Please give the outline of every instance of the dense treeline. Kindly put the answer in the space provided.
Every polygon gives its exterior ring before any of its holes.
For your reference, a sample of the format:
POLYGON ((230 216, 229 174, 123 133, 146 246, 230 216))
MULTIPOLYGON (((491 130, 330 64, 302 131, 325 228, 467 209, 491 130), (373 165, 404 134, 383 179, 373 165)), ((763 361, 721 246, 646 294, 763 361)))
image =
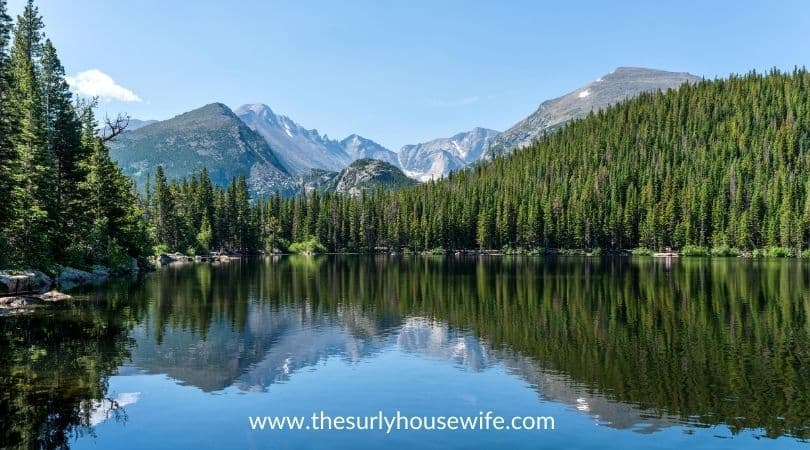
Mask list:
POLYGON ((396 192, 380 191, 355 197, 320 192, 284 200, 278 196, 256 203, 246 216, 252 237, 240 240, 266 248, 314 238, 332 251, 369 251, 380 247, 422 250, 471 248, 578 249, 682 248, 688 246, 748 249, 778 247, 794 254, 809 247, 810 229, 810 74, 804 68, 788 74, 775 71, 685 85, 677 90, 647 94, 579 120, 524 150, 434 182, 396 192))
POLYGON ((177 250, 193 254, 216 250, 251 252, 273 246, 264 240, 272 223, 264 219, 262 208, 251 202, 247 182, 244 176, 236 177, 225 189, 214 185, 205 169, 200 173, 181 180, 167 181, 163 168, 159 166, 156 170, 154 180, 147 178, 144 201, 147 221, 155 242, 159 243, 155 252, 177 250))
POLYGON ((64 71, 53 45, 43 34, 43 21, 31 0, 13 25, 7 13, 5 0, 0 0, 0 266, 30 266, 43 268, 55 263, 86 266, 98 263, 112 265, 124 264, 132 257, 141 256, 148 241, 142 215, 132 183, 109 157, 104 141, 98 134, 93 109, 95 102, 75 100, 65 80, 64 71))
POLYGON ((368 250, 377 247, 410 247, 416 249, 500 248, 504 247, 606 249, 681 247, 692 245, 752 249, 775 246, 796 250, 807 249, 810 235, 810 73, 803 69, 788 74, 775 71, 685 85, 677 90, 647 94, 579 120, 525 149, 435 182, 397 192, 379 192, 354 198, 330 194, 314 194, 283 201, 271 199, 263 207, 281 224, 280 238, 296 241, 313 235, 330 249, 368 250))
POLYGON ((685 85, 677 90, 645 94, 572 123, 530 147, 437 181, 395 192, 377 191, 356 196, 313 192, 291 198, 277 196, 252 202, 244 178, 237 178, 226 188, 215 187, 205 172, 177 181, 169 181, 159 168, 142 198, 137 198, 131 182, 110 159, 93 117, 92 103, 74 100, 64 79, 64 72, 52 44, 42 36, 42 21, 30 0, 13 27, 0 0, 0 199, 0 264, 44 266, 51 262, 80 264, 117 263, 131 256, 144 256, 155 243, 158 250, 205 251, 218 249, 244 251, 283 249, 300 242, 297 248, 336 251, 372 251, 380 248, 441 249, 602 249, 714 247, 743 249, 778 248, 795 255, 810 247, 810 160, 806 154, 810 141, 810 74, 802 68, 789 74, 775 71, 685 85))

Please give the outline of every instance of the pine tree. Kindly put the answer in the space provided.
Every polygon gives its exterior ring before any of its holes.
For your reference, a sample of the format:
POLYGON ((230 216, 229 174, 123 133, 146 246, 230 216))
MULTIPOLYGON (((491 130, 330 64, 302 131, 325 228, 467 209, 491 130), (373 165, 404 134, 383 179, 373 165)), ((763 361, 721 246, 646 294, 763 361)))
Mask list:
POLYGON ((54 191, 53 214, 53 253, 57 259, 61 259, 61 254, 64 244, 80 233, 84 215, 81 206, 82 197, 79 187, 87 174, 84 162, 88 156, 87 148, 82 145, 82 125, 72 103, 72 96, 64 77, 64 70, 57 56, 56 51, 50 40, 46 40, 43 51, 42 64, 42 96, 45 121, 47 153, 53 156, 54 174, 53 187, 54 191))
POLYGON ((158 243, 162 243, 176 249, 177 243, 177 229, 176 231, 177 222, 175 214, 175 204, 174 197, 168 185, 162 166, 156 168, 154 179, 154 204, 153 208, 155 221, 154 228, 155 239, 158 243))
POLYGON ((14 31, 10 63, 10 69, 14 82, 10 91, 10 98, 18 128, 14 135, 15 145, 21 159, 19 175, 21 187, 17 193, 16 205, 18 210, 9 235, 16 262, 42 267, 49 261, 50 238, 53 227, 50 215, 53 211, 53 159, 46 142, 46 131, 43 112, 41 82, 42 32, 43 24, 33 0, 29 0, 22 15, 18 16, 14 31))
POLYGON ((7 13, 7 0, 0 0, 0 200, 0 253, 0 266, 8 265, 7 257, 10 251, 8 244, 8 224, 14 220, 14 215, 17 205, 15 201, 18 197, 16 192, 19 161, 12 137, 15 133, 15 123, 10 95, 10 90, 13 83, 10 70, 10 63, 8 51, 11 29, 11 19, 7 13))

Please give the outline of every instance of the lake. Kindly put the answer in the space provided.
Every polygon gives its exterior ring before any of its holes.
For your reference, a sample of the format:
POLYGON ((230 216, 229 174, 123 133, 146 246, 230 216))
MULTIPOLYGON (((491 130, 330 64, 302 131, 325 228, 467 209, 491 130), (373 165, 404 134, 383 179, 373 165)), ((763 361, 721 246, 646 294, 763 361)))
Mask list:
POLYGON ((809 448, 810 430, 810 265, 795 260, 604 258, 321 256, 287 256, 225 263, 173 265, 133 280, 120 280, 97 290, 77 294, 74 302, 0 319, 0 447, 132 448, 518 448, 809 448), (397 416, 408 426, 447 418, 500 416, 506 421, 531 419, 525 429, 344 429, 336 429, 340 420, 397 416), (249 418, 313 416, 332 430, 256 430, 249 418))

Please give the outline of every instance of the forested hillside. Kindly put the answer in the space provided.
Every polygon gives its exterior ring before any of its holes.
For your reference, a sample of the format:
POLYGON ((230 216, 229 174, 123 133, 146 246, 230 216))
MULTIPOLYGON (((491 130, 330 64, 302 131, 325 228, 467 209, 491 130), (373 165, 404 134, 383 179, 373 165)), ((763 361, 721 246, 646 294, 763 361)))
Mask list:
POLYGON ((286 200, 270 199, 266 214, 281 225, 279 236, 292 241, 314 236, 332 250, 406 246, 416 249, 501 248, 505 246, 529 248, 627 249, 641 246, 655 248, 695 245, 749 249, 778 246, 794 251, 807 248, 810 235, 810 75, 804 68, 790 73, 751 74, 687 85, 662 93, 648 93, 575 122, 530 147, 471 169, 458 172, 443 180, 392 193, 384 192, 352 198, 331 194, 318 194, 286 200))

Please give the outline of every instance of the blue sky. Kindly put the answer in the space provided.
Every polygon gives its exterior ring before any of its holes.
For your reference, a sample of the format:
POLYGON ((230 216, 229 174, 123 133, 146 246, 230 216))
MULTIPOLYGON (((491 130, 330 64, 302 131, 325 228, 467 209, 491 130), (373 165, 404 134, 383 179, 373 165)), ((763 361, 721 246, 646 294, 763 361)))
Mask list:
MULTIPOLYGON (((145 0, 124 2, 103 0, 38 0, 48 36, 54 41, 69 75, 120 100, 106 100, 101 108, 111 113, 124 112, 141 119, 164 119, 217 100, 235 108, 244 103, 261 102, 305 125, 337 139, 355 132, 396 150, 403 145, 451 135, 478 126, 504 130, 533 111, 541 101, 561 95, 606 74, 618 66, 641 66, 689 72, 711 78, 729 73, 810 65, 810 1, 681 1, 677 2, 565 1, 352 1, 145 0)), ((24 0, 9 0, 11 15, 20 13, 24 0)))

